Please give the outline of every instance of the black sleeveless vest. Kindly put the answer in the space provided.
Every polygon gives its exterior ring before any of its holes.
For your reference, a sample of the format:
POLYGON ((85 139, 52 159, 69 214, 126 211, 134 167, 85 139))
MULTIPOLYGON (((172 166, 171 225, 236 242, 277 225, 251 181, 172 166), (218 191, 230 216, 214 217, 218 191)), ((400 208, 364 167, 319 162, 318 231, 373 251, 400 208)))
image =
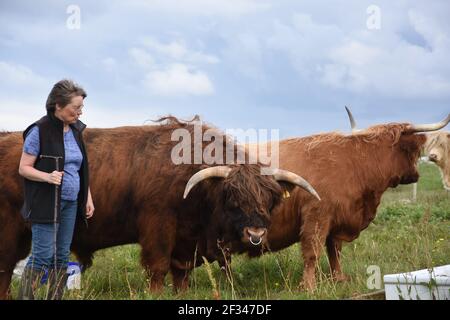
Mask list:
MULTIPOLYGON (((59 171, 64 171, 64 166, 65 158, 63 122, 48 111, 47 115, 29 126, 23 133, 24 142, 29 131, 36 125, 39 127, 40 151, 37 157, 34 167, 38 170, 49 173, 53 172, 56 168, 56 161, 42 156, 48 156, 61 157, 59 160, 59 171)), ((34 223, 53 223, 56 209, 56 222, 59 222, 61 197, 61 184, 59 188, 58 197, 55 204, 55 185, 44 182, 38 182, 29 180, 24 177, 24 204, 21 211, 24 218, 34 223)), ((89 181, 88 160, 85 147, 82 136, 82 132, 87 126, 79 120, 77 123, 69 125, 72 129, 75 139, 83 155, 83 161, 79 172, 80 178, 80 189, 77 200, 78 201, 77 216, 83 219, 87 226, 86 211, 86 205, 88 194, 89 181)))

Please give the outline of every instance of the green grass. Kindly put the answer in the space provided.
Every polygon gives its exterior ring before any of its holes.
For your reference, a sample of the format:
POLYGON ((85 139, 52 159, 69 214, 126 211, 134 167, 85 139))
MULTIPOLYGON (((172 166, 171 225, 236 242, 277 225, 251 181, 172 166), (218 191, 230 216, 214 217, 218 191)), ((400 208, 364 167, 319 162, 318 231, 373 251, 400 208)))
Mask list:
MULTIPOLYGON (((367 287, 368 278, 367 267, 373 265, 379 266, 382 275, 416 270, 450 263, 450 193, 444 190, 440 181, 440 174, 435 166, 428 164, 420 165, 421 179, 418 186, 418 194, 416 203, 411 203, 412 185, 403 186, 390 190, 384 195, 375 220, 355 241, 344 245, 342 253, 342 264, 344 272, 351 277, 350 282, 336 283, 329 279, 329 266, 325 252, 320 259, 317 288, 312 294, 297 288, 303 272, 303 265, 298 244, 279 252, 265 255, 259 258, 250 259, 243 255, 233 257, 232 267, 233 271, 232 284, 220 271, 216 263, 195 269, 191 276, 190 289, 186 292, 174 295, 170 275, 166 279, 166 285, 162 294, 155 296, 148 292, 145 274, 139 263, 140 248, 136 245, 131 245, 107 249, 96 253, 93 266, 82 275, 82 290, 67 291, 66 299, 213 299, 215 285, 222 299, 341 299, 354 297, 374 291, 367 287)), ((14 280, 13 295, 17 293, 18 280, 14 280)))

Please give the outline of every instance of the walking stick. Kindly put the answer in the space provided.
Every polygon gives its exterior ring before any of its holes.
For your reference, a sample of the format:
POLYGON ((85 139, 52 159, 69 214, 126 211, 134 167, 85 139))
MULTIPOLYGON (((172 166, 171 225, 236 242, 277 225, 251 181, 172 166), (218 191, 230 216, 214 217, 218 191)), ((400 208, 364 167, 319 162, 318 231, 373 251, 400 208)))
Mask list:
MULTIPOLYGON (((57 271, 57 232, 56 228, 57 222, 58 200, 59 196, 59 185, 55 185, 54 214, 53 218, 54 234, 54 262, 55 274, 57 271)), ((41 155, 40 157, 41 159, 46 158, 55 160, 55 165, 56 171, 60 172, 59 171, 59 159, 63 159, 62 158, 61 156, 57 156, 41 155)))

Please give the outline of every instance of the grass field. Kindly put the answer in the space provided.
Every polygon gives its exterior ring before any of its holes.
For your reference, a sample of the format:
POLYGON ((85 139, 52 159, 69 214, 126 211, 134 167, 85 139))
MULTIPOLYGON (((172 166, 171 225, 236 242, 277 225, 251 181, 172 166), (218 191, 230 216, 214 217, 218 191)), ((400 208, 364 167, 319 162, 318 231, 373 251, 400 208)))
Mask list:
MULTIPOLYGON (((227 280, 215 263, 197 268, 191 275, 190 289, 186 292, 173 295, 170 275, 166 279, 166 287, 163 293, 157 296, 148 293, 144 272, 139 263, 140 253, 139 245, 123 246, 96 252, 93 266, 82 275, 82 289, 68 291, 65 299, 213 299, 217 292, 221 299, 343 299, 357 297, 362 294, 373 292, 366 284, 371 274, 367 274, 367 268, 374 265, 380 267, 381 275, 416 270, 450 263, 450 193, 443 189, 438 168, 430 164, 420 164, 421 178, 418 187, 417 202, 411 203, 412 185, 398 187, 385 193, 376 218, 369 228, 362 232, 359 238, 351 243, 345 244, 342 253, 342 263, 344 272, 352 278, 349 282, 335 283, 329 279, 329 266, 325 253, 320 261, 317 290, 311 294, 297 288, 303 272, 303 265, 298 244, 279 252, 265 255, 259 258, 250 259, 245 256, 234 256, 232 264, 233 274, 232 281, 227 280)), ((17 295, 18 279, 13 282, 13 296, 17 295)))

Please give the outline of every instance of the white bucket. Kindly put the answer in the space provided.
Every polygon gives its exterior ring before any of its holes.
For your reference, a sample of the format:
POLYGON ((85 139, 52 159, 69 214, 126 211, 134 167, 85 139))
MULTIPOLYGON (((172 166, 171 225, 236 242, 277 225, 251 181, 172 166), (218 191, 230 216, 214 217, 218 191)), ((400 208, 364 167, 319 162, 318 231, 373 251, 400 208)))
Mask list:
POLYGON ((13 277, 21 278, 22 275, 25 267, 28 261, 29 257, 25 258, 26 259, 21 260, 17 263, 13 272, 13 277))
POLYGON ((79 264, 75 262, 69 262, 68 268, 67 271, 68 275, 67 284, 67 288, 68 290, 77 289, 81 289, 81 270, 79 264))
POLYGON ((407 273, 386 275, 384 277, 386 300, 450 300, 450 265, 444 265, 446 266, 434 267, 431 269, 425 269, 407 273))

